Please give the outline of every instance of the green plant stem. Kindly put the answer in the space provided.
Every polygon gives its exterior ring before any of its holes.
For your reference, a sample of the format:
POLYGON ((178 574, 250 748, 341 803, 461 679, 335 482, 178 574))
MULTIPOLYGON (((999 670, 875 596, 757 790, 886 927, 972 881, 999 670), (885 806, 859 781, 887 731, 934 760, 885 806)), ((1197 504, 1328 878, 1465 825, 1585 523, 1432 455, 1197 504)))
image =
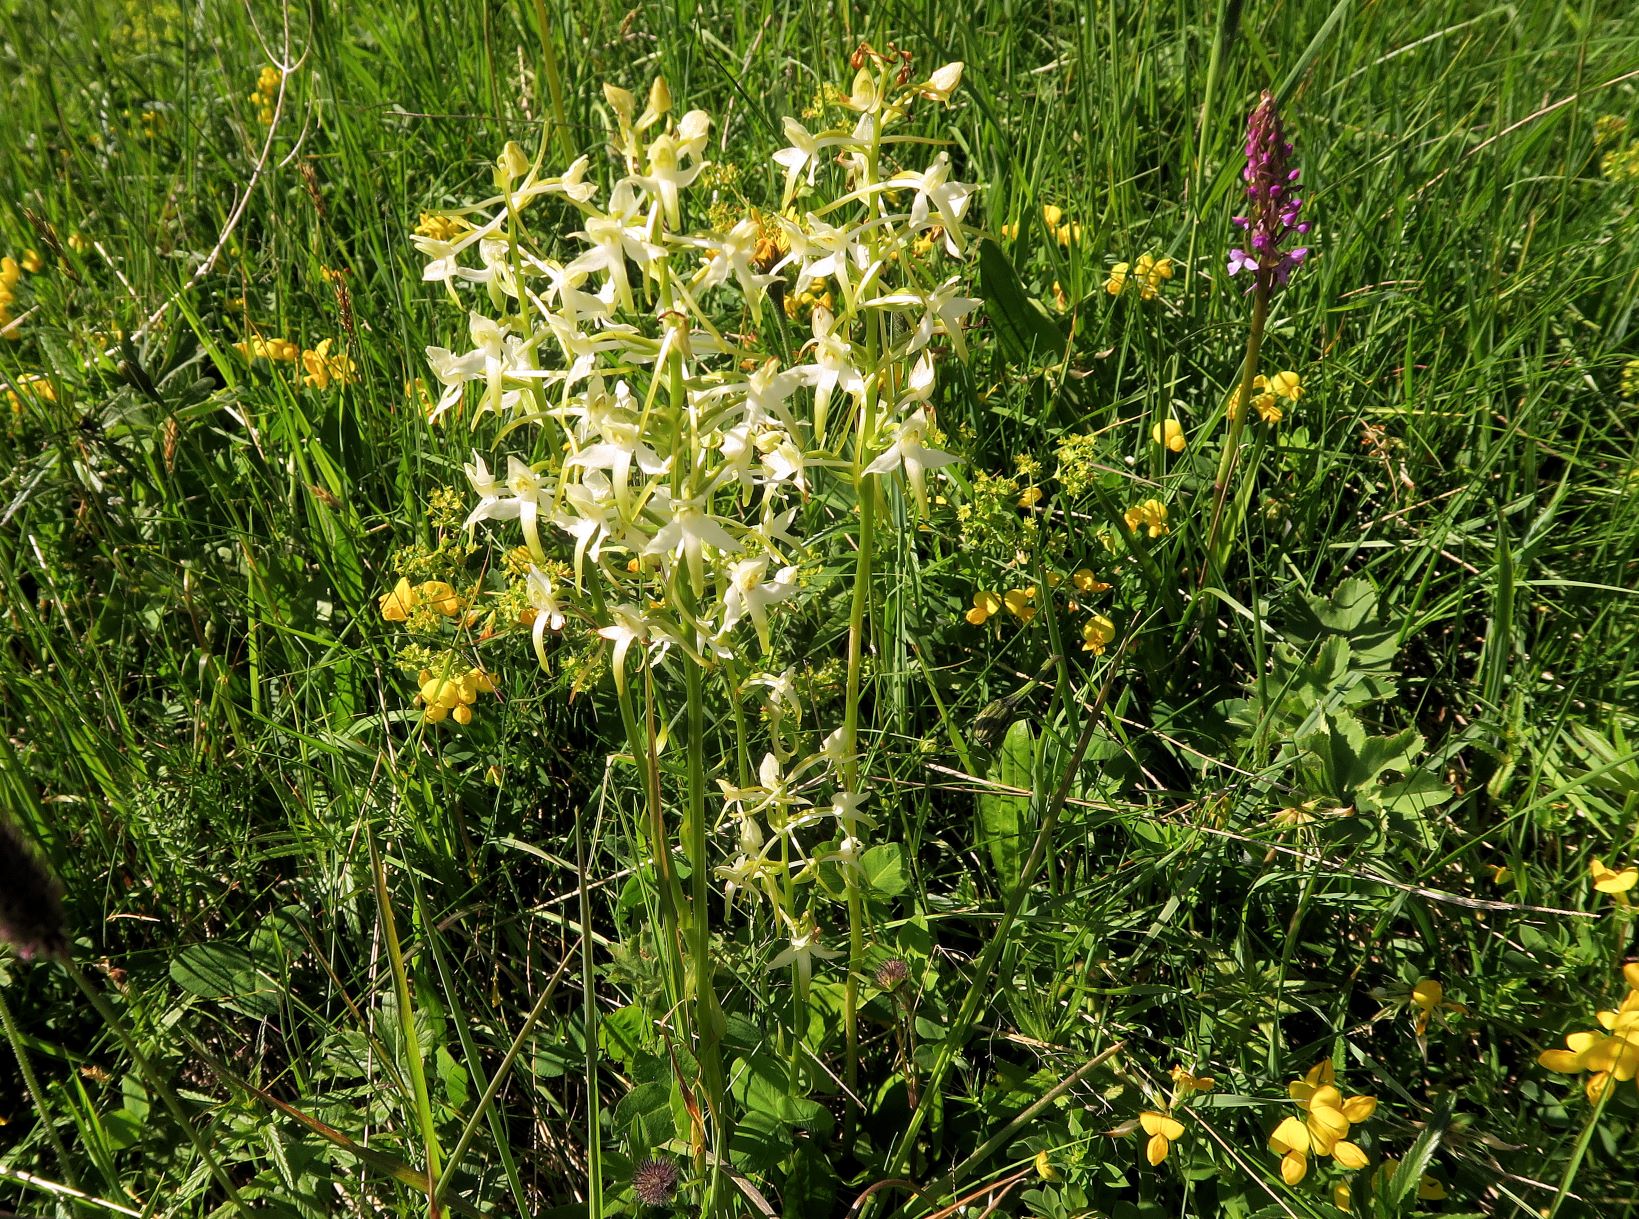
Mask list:
POLYGON ((1268 316, 1269 294, 1262 286, 1254 291, 1253 313, 1249 329, 1245 356, 1236 398, 1232 401, 1230 427, 1214 483, 1214 505, 1199 575, 1197 588, 1204 588, 1211 575, 1216 574, 1221 582, 1224 559, 1217 554, 1218 539, 1231 481, 1236 467, 1241 436, 1252 409, 1252 389, 1258 367, 1262 340, 1268 316))
POLYGON ((435 1219, 439 1210, 433 1191, 441 1173, 441 1158, 432 1109, 431 1098, 414 1021, 414 1015, 408 978, 386 882, 385 869, 373 835, 366 833, 371 862, 373 880, 384 933, 385 944, 394 980, 399 1022, 425 1150, 429 1198, 429 1215, 435 1219))
POLYGON ((543 0, 534 0, 534 8, 546 80, 561 150, 566 165, 575 159, 575 148, 565 105, 560 66, 552 38, 552 25, 543 0))
POLYGON ((19 1069, 36 1110, 39 1120, 58 1159, 59 1167, 66 1183, 76 1190, 81 1189, 74 1168, 46 1105, 45 1095, 38 1081, 20 1031, 9 1006, 5 1001, 3 989, 0 989, 0 1020, 14 1053, 19 1069))
POLYGON ((1079 736, 1057 786, 1046 805, 1031 850, 1006 901, 1003 912, 977 964, 958 1014, 940 1045, 919 1102, 913 1112, 887 1169, 887 1175, 902 1175, 908 1167, 919 1133, 939 1094, 943 1079, 959 1051, 965 1046, 980 1008, 992 994, 992 977, 1029 889, 1047 854, 1060 815, 1115 685, 1115 676, 1133 638, 1130 634, 1110 661, 1107 677, 1087 715, 1079 736))
POLYGON ((588 1215, 595 1218, 602 1215, 601 1138, 600 1095, 598 1088, 598 1014, 591 946, 593 942, 590 895, 587 881, 588 857, 584 831, 585 809, 583 804, 576 812, 574 827, 579 914, 581 925, 582 1024, 585 1047, 585 1078, 587 1093, 587 1191, 588 1215))
POLYGON ((119 1039, 144 1082, 159 1096, 163 1105, 182 1128, 185 1135, 231 1203, 242 1214, 251 1213, 230 1178, 212 1154, 183 1107, 180 1099, 141 1051, 123 1021, 106 998, 70 958, 65 956, 57 959, 105 1024, 119 1039))

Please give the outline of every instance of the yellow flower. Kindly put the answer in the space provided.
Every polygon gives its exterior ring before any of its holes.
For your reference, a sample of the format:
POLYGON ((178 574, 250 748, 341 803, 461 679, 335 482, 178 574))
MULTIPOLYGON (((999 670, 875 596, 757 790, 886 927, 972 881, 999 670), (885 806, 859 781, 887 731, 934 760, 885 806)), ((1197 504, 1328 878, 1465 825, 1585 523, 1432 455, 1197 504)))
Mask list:
POLYGON ((1512 879, 1513 873, 1507 865, 1488 865, 1491 872, 1491 882, 1495 885, 1502 885, 1512 879))
POLYGON ((426 581, 419 586, 417 590, 420 600, 439 614, 445 616, 452 616, 460 612, 462 605, 461 600, 451 585, 442 581, 426 581))
POLYGON ((983 625, 990 617, 999 612, 1002 602, 998 594, 990 590, 978 590, 973 594, 972 607, 964 616, 969 623, 976 626, 983 625))
POLYGON ((1175 1065, 1170 1071, 1175 1087, 1181 1096, 1187 1096, 1195 1092, 1205 1093, 1215 1088, 1215 1078, 1210 1076, 1196 1076, 1180 1065, 1175 1065))
POLYGON ((1036 1155, 1034 1161, 1034 1166, 1039 1178, 1045 1181, 1054 1182, 1062 1180, 1062 1172, 1053 1165, 1047 1150, 1042 1148, 1036 1155))
POLYGON ((1025 489, 1018 498, 1018 507, 1025 509, 1032 509, 1043 497, 1043 491, 1038 487, 1031 486, 1025 489))
POLYGON ((321 341, 316 348, 301 352, 301 359, 305 372, 303 383, 314 388, 325 389, 333 382, 337 384, 346 384, 356 380, 356 366, 346 352, 330 355, 333 340, 328 338, 321 341))
POLYGON ((1303 394, 1300 377, 1298 373, 1291 371, 1283 371, 1275 374, 1267 383, 1267 388, 1277 395, 1292 401, 1298 400, 1303 394))
POLYGON ((1004 239, 1009 240, 1016 239, 1018 232, 1018 224, 1003 224, 1000 229, 1000 234, 1004 239))
POLYGON ((1168 514, 1166 506, 1156 499, 1150 499, 1128 509, 1123 515, 1128 528, 1135 533, 1142 529, 1147 530, 1148 538, 1155 539, 1168 532, 1166 523, 1168 514))
POLYGON ((1112 585, 1098 580, 1094 572, 1088 568, 1082 568, 1077 570, 1072 574, 1071 579, 1074 586, 1080 593, 1091 594, 1108 590, 1112 585))
POLYGON ((440 241, 453 241, 471 227, 463 220, 457 217, 428 212, 421 212, 414 234, 440 241))
POLYGON ((32 274, 37 274, 45 268, 45 261, 38 251, 33 249, 27 249, 23 257, 21 264, 24 269, 32 274))
POLYGON ((1368 1160, 1364 1150, 1348 1139, 1351 1127, 1369 1119, 1376 1110, 1376 1098, 1364 1095, 1344 1098, 1333 1082, 1336 1073, 1328 1059, 1312 1069, 1303 1080, 1294 1080, 1289 1084, 1288 1093, 1306 1113, 1306 1118, 1288 1117, 1279 1124, 1269 1139, 1269 1149, 1282 1157, 1281 1169, 1283 1180, 1293 1186, 1307 1175, 1309 1153, 1333 1157, 1340 1166, 1351 1171, 1365 1166, 1368 1160))
POLYGON ((1102 654, 1115 635, 1114 623, 1104 615, 1094 613, 1082 628, 1083 645, 1082 650, 1090 652, 1096 656, 1102 654))
POLYGON ((1597 891, 1613 895, 1619 904, 1626 905, 1628 900, 1625 895, 1639 882, 1639 867, 1632 866, 1618 870, 1611 869, 1597 856, 1590 861, 1590 870, 1593 886, 1597 891))
POLYGON ((1152 437, 1155 443, 1164 447, 1174 453, 1181 453, 1185 448, 1187 443, 1181 423, 1177 419, 1169 417, 1162 423, 1155 424, 1152 428, 1152 437))
POLYGON ((1146 1158, 1152 1166, 1159 1165, 1168 1155, 1171 1143, 1181 1138, 1184 1132, 1184 1125, 1168 1114, 1155 1111, 1142 1111, 1139 1116, 1139 1123, 1144 1133, 1150 1136, 1146 1146, 1146 1158))
POLYGON ((405 622, 419 605, 419 594, 406 578, 401 577, 392 591, 381 596, 378 603, 382 618, 389 622, 405 622))
POLYGON ((1021 588, 1011 590, 1004 595, 1003 604, 1008 611, 1022 621, 1028 623, 1037 615, 1039 609, 1032 603, 1036 600, 1037 591, 1035 586, 1027 589, 1021 588))
POLYGON ((1042 207, 1042 217, 1046 226, 1051 229, 1059 226, 1063 218, 1063 212, 1061 208, 1055 205, 1048 204, 1042 207))
POLYGON ((20 282, 22 269, 16 259, 8 255, 0 259, 0 285, 7 289, 13 288, 20 282))
POLYGON ((462 673, 446 677, 435 676, 431 670, 421 669, 418 679, 419 683, 418 700, 424 705, 423 718, 426 722, 437 723, 448 717, 463 726, 471 722, 472 714, 471 706, 479 694, 494 692, 496 688, 492 678, 480 668, 471 668, 462 673))
POLYGON ((1114 296, 1119 295, 1124 286, 1130 270, 1130 264, 1124 261, 1115 263, 1111 269, 1104 288, 1108 294, 1114 296))
POLYGON ((1171 279, 1174 273, 1173 262, 1168 258, 1157 259, 1147 253, 1138 258, 1135 273, 1140 281, 1140 298, 1146 300, 1154 299, 1159 293, 1160 287, 1163 282, 1171 279))

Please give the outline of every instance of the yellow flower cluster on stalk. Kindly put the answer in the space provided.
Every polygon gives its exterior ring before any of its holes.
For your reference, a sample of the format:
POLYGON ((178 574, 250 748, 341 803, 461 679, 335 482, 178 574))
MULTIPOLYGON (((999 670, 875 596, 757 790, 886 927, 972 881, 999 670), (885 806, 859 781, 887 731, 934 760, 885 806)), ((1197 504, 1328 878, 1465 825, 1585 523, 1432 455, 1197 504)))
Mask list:
POLYGON ((1143 1154, 1151 1166, 1159 1166, 1169 1155, 1172 1144, 1182 1138, 1186 1128, 1173 1114, 1195 1094, 1208 1092, 1215 1087, 1215 1079, 1210 1076, 1197 1076, 1178 1064, 1170 1071, 1174 1084, 1171 1098, 1159 1108, 1141 1111, 1135 1127, 1122 1127, 1141 1130, 1146 1137, 1143 1154))
POLYGON ((1168 513, 1167 507, 1160 500, 1151 498, 1129 508, 1124 512, 1124 520, 1129 530, 1135 533, 1144 531, 1151 540, 1156 539, 1169 532, 1167 523, 1168 513))
MULTIPOLYGON (((1260 374, 1253 381, 1253 405, 1262 421, 1269 424, 1279 424, 1284 417, 1285 411, 1281 404, 1282 400, 1294 403, 1303 395, 1304 391, 1299 374, 1292 371, 1281 371, 1268 378, 1260 374)), ((1231 401, 1230 414, 1232 419, 1239 416, 1241 407, 1240 392, 1238 387, 1231 401)))
POLYGON ((1159 258, 1146 253, 1138 258, 1136 265, 1123 261, 1113 264, 1105 284, 1105 291, 1112 296, 1120 295, 1130 279, 1137 284, 1141 300, 1153 300, 1159 295, 1162 285, 1173 277, 1175 272, 1173 260, 1165 257, 1159 258))
POLYGON ((492 677, 480 668, 474 667, 457 674, 440 676, 427 669, 421 670, 418 677, 419 689, 416 701, 423 706, 423 720, 429 723, 438 723, 449 717, 462 727, 470 724, 473 717, 472 707, 479 693, 495 693, 497 688, 492 677))
POLYGON ((303 369, 302 384, 324 390, 332 385, 348 384, 357 381, 357 364, 344 352, 332 352, 334 340, 327 338, 311 349, 303 349, 292 340, 254 335, 247 339, 233 344, 233 349, 249 361, 264 360, 271 362, 300 363, 303 369))
POLYGON ((1164 422, 1155 424, 1152 429, 1152 440, 1174 454, 1183 452, 1188 445, 1182 425, 1176 418, 1168 417, 1164 422))
MULTIPOLYGON (((982 626, 1004 609, 1013 617, 1026 624, 1034 620, 1039 612, 1039 585, 1027 585, 1000 593, 993 589, 981 588, 973 592, 971 606, 963 615, 970 625, 982 626)), ((1090 616, 1081 628, 1082 649, 1100 656, 1116 634, 1115 624, 1103 614, 1089 611, 1090 616)), ((1071 574, 1070 581, 1075 592, 1086 595, 1107 591, 1112 585, 1099 579, 1090 568, 1080 568, 1071 574)), ((1073 614, 1085 609, 1073 596, 1065 605, 1066 611, 1073 614)), ((1049 577, 1049 583, 1057 589, 1063 581, 1061 574, 1049 577)))
POLYGON ((1599 1029, 1573 1032, 1565 1037, 1567 1048, 1545 1050, 1539 1056, 1539 1064, 1551 1071, 1564 1074, 1590 1073, 1584 1088, 1590 1103, 1598 1103, 1614 1081, 1626 1082, 1639 1076, 1639 962, 1629 962, 1621 970, 1629 991, 1614 1010, 1601 1010, 1594 1015, 1599 1029))
POLYGON ((248 95, 248 100, 258 108, 257 113, 258 121, 263 125, 272 125, 274 118, 274 109, 281 78, 279 70, 271 66, 267 66, 260 69, 254 91, 248 95))
POLYGON ((1293 1080, 1288 1087, 1289 1096, 1300 1106, 1304 1116, 1287 1116, 1270 1135, 1268 1149, 1281 1157, 1280 1172, 1287 1185, 1296 1185, 1307 1175, 1311 1155, 1332 1157, 1343 1168, 1355 1171, 1368 1163, 1366 1153, 1348 1138, 1351 1128, 1368 1120, 1376 1110, 1376 1097, 1362 1095, 1345 1098, 1335 1084, 1335 1069, 1329 1059, 1311 1069, 1302 1080, 1293 1080))
MULTIPOLYGON (((1083 234, 1082 224, 1066 221, 1063 209, 1057 205, 1047 204, 1041 208, 1042 220, 1048 232, 1058 244, 1067 248, 1081 242, 1083 234)), ((1003 224, 999 232, 1005 239, 1012 240, 1017 238, 1019 231, 1018 224, 1003 224)))

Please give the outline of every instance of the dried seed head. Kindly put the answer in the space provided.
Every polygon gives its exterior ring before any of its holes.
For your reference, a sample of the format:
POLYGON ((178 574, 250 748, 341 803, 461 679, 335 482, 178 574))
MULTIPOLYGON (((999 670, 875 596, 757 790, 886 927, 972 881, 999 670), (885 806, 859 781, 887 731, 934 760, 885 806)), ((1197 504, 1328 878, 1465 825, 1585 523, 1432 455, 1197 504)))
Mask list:
POLYGON ((906 982, 909 976, 908 964, 904 959, 895 957, 886 960, 877 968, 875 976, 876 982, 883 990, 894 991, 906 982))
POLYGON ((0 815, 0 939, 12 945, 22 959, 67 955, 68 945, 61 887, 31 843, 26 840, 21 830, 4 817, 0 815))
POLYGON ((657 1158, 650 1158, 639 1164, 633 1173, 633 1189, 638 1200, 646 1206, 657 1207, 669 1205, 676 1194, 680 1177, 679 1169, 673 1161, 657 1158))

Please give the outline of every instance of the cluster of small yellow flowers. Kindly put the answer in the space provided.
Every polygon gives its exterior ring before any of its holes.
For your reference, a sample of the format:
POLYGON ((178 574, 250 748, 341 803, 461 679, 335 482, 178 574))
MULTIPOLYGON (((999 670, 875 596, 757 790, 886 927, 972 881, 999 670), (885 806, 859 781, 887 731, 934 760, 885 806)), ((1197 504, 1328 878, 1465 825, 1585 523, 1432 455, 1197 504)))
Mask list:
POLYGON ((280 72, 275 67, 267 66, 259 72, 255 89, 249 96, 248 100, 258 108, 258 121, 264 125, 271 125, 274 118, 274 106, 281 78, 280 72))
POLYGON ((43 375, 32 375, 24 377, 6 389, 6 400, 14 415, 20 415, 23 411, 27 398, 31 397, 56 402, 56 391, 50 380, 43 375))
POLYGON ((468 223, 459 217, 429 212, 420 212, 418 223, 413 231, 415 235, 439 241, 453 241, 470 229, 468 223))
POLYGON ((1590 1103, 1597 1103, 1605 1095, 1612 1079, 1622 1083, 1639 1076, 1639 962, 1629 962, 1622 969, 1628 992, 1616 1009, 1596 1012, 1596 1020, 1601 1029, 1573 1032, 1565 1037, 1567 1049, 1542 1051, 1538 1063, 1552 1072, 1568 1074, 1592 1072, 1584 1088, 1590 1103))
MULTIPOLYGON (((1058 244, 1067 248, 1081 242, 1083 234, 1082 224, 1065 221, 1064 210, 1056 205, 1048 204, 1042 206, 1042 219, 1047 230, 1058 244)), ((1020 227, 1016 224, 1003 224, 999 232, 1004 239, 1013 240, 1018 237, 1020 227)))
POLYGON ((1162 446, 1173 453, 1182 453, 1186 447, 1187 443, 1182 425, 1177 419, 1169 417, 1162 423, 1155 424, 1152 428, 1152 438, 1155 444, 1162 446))
POLYGON ((1141 1111, 1138 1118, 1138 1128, 1148 1137, 1144 1149, 1145 1158, 1151 1166, 1158 1166, 1167 1158, 1172 1144, 1183 1136, 1186 1127, 1173 1116, 1175 1108, 1184 1103, 1194 1094, 1209 1092, 1216 1084, 1212 1076, 1196 1076, 1177 1064, 1170 1073, 1174 1083, 1173 1095, 1167 1104, 1159 1109, 1141 1111))
POLYGON ((41 257, 35 250, 27 250, 21 262, 9 255, 0 259, 0 332, 6 339, 19 340, 23 337, 21 327, 12 311, 16 302, 16 291, 24 271, 37 274, 45 265, 41 257))
POLYGON ((299 358, 301 351, 298 345, 291 340, 280 338, 267 338, 253 334, 249 339, 233 344, 234 349, 248 360, 261 359, 279 362, 294 362, 299 358))
POLYGON ((473 667, 460 674, 444 677, 435 675, 430 669, 421 669, 418 676, 419 690, 416 701, 423 706, 423 721, 437 724, 447 717, 464 726, 470 724, 473 716, 472 707, 479 693, 494 693, 497 688, 492 677, 480 668, 473 667))
POLYGON ((1156 499, 1149 499, 1127 509, 1124 514, 1124 519, 1128 529, 1136 533, 1143 529, 1151 540, 1161 537, 1169 531, 1167 525, 1168 511, 1165 505, 1156 499))
POLYGON ((1610 895, 1619 907, 1629 907, 1630 901, 1627 895, 1639 882, 1639 867, 1634 866, 1618 869, 1609 868, 1598 856, 1590 861, 1590 878, 1595 890, 1610 895))
POLYGON ((1605 177, 1614 181, 1631 181, 1639 178, 1639 141, 1625 142, 1630 126, 1626 117, 1605 114, 1596 120, 1594 128, 1595 147, 1604 150, 1599 166, 1605 177))
MULTIPOLYGON (((1254 378, 1253 389, 1255 394, 1253 404, 1263 422, 1277 425, 1284 417, 1284 410, 1280 404, 1281 398, 1295 403, 1304 393, 1299 374, 1292 371, 1281 371, 1270 377, 1259 375, 1254 378)), ((1240 413, 1240 393, 1238 388, 1230 406, 1230 418, 1237 418, 1240 413)))
POLYGON ((1622 370, 1620 384, 1620 393, 1623 398, 1631 400, 1639 397, 1639 359, 1634 359, 1626 362, 1622 370))
MULTIPOLYGON (((1422 1201, 1436 1201, 1445 1199, 1448 1195, 1442 1184, 1430 1174, 1424 1173, 1420 1175, 1415 1197, 1422 1201)), ((1371 1187, 1374 1192, 1382 1191, 1400 1166, 1400 1160, 1386 1156, 1371 1177, 1371 1187)), ((1335 1206, 1346 1213, 1352 1213, 1352 1192, 1347 1182, 1338 1182, 1333 1188, 1333 1201, 1335 1206)))
POLYGON ((441 616, 450 617, 460 613, 463 607, 462 601, 453 586, 444 581, 429 580, 413 586, 407 577, 401 577, 393 589, 379 598, 378 605, 384 621, 399 623, 405 622, 420 607, 425 605, 441 616))
POLYGON ((1169 258, 1158 258, 1146 253, 1138 258, 1136 266, 1123 261, 1113 265, 1105 284, 1105 290, 1111 297, 1122 293, 1130 277, 1138 284, 1140 299, 1145 300, 1155 299, 1159 294, 1162 284, 1174 276, 1174 262, 1169 258))
POLYGON ((345 352, 330 354, 333 340, 327 338, 319 343, 316 348, 301 352, 301 360, 304 370, 303 384, 323 390, 333 384, 342 385, 356 381, 356 365, 345 352))
POLYGON ((1293 1080, 1288 1087, 1289 1094, 1304 1112, 1305 1117, 1287 1116, 1269 1138, 1268 1149, 1281 1157, 1280 1172, 1287 1185, 1297 1185, 1308 1173, 1310 1155, 1332 1156, 1341 1167, 1353 1171, 1364 1167, 1368 1161, 1365 1152, 1348 1138, 1352 1126, 1365 1122, 1375 1111, 1377 1098, 1365 1095, 1344 1098, 1334 1082, 1336 1072, 1329 1059, 1312 1068, 1303 1080, 1293 1080))

